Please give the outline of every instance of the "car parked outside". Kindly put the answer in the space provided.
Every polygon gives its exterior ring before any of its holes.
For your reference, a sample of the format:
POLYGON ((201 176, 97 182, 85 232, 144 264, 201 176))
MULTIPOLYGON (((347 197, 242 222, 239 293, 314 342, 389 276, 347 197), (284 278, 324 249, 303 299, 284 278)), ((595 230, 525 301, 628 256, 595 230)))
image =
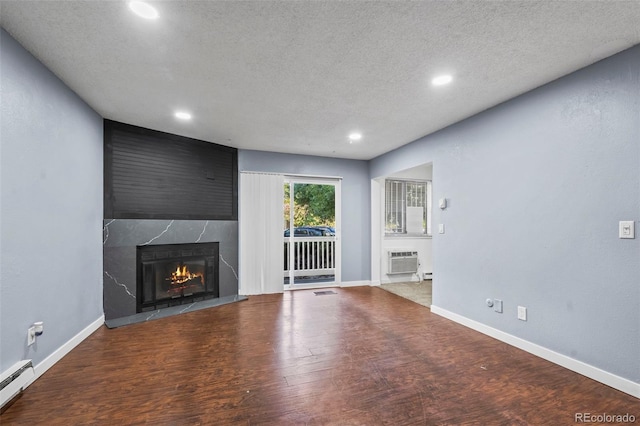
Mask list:
POLYGON ((313 228, 321 231, 323 236, 335 236, 335 228, 328 226, 318 226, 313 228))
MULTIPOLYGON (((323 230, 315 227, 299 227, 294 229, 294 237, 314 237, 326 235, 323 230)), ((284 232, 284 237, 290 237, 290 230, 286 229, 284 232)))

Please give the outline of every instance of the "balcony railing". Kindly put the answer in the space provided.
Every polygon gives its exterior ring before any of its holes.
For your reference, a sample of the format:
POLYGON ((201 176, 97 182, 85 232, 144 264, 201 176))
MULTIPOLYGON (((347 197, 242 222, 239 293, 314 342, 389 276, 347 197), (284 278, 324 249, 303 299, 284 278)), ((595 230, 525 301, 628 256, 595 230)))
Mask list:
POLYGON ((335 275, 335 236, 326 237, 293 237, 293 258, 290 259, 290 253, 291 243, 288 237, 284 237, 284 276, 289 277, 291 269, 293 269, 294 277, 306 277, 330 275, 335 275), (289 265, 292 261, 292 268, 289 265))

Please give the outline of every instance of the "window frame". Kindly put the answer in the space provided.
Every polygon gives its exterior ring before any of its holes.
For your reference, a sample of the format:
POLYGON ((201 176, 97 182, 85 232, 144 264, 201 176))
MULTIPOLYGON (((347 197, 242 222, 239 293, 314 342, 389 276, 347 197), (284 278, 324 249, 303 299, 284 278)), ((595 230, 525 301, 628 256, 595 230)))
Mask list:
POLYGON ((432 200, 432 180, 428 179, 416 179, 386 178, 384 181, 384 211, 383 215, 384 221, 384 233, 385 237, 409 237, 432 238, 431 216, 433 207, 432 200), (423 207, 424 232, 414 233, 407 232, 407 207, 423 207), (418 198, 422 197, 423 206, 410 204, 421 204, 416 202, 408 203, 408 192, 407 187, 410 185, 417 185, 424 186, 424 190, 422 194, 418 195, 418 198), (396 218, 396 223, 401 222, 397 227, 401 229, 395 232, 388 226, 391 214, 402 215, 400 222, 396 218), (394 200, 389 200, 389 197, 394 197, 394 200))

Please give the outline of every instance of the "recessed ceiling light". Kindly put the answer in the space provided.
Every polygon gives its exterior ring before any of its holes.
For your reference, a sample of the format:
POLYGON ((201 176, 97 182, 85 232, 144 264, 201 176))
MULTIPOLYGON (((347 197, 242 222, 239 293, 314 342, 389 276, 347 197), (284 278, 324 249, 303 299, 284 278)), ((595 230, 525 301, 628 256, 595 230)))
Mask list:
POLYGON ((182 111, 179 111, 175 113, 175 117, 181 120, 191 120, 192 116, 190 113, 182 111))
POLYGON ((432 84, 436 86, 446 85, 452 81, 452 76, 450 75, 442 75, 432 79, 432 84))
POLYGON ((352 132, 354 133, 349 134, 349 142, 351 143, 361 140, 362 136, 362 134, 357 132, 352 132))
POLYGON ((149 4, 142 1, 130 1, 128 5, 131 10, 136 14, 141 17, 147 19, 155 19, 159 16, 158 12, 154 7, 149 4))

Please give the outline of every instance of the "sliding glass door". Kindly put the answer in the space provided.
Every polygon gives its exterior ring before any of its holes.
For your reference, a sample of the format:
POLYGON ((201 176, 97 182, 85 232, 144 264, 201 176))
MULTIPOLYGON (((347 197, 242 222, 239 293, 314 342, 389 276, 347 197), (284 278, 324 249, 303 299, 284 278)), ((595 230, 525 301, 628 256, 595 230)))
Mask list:
POLYGON ((283 283, 286 289, 304 286, 309 287, 323 286, 340 282, 340 211, 339 206, 340 180, 296 177, 285 177, 284 188, 283 242, 284 256, 283 283))

